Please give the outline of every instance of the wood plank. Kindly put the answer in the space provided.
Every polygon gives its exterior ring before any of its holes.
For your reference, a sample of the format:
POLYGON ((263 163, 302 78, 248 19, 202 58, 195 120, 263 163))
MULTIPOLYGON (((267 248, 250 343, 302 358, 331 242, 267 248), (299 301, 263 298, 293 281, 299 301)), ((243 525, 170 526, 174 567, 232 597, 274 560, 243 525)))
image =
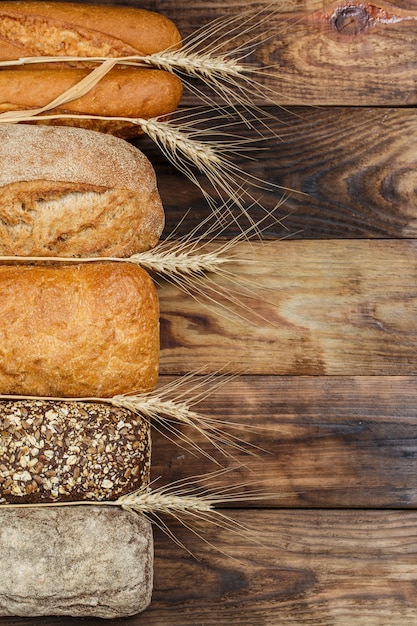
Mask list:
MULTIPOLYGON (((291 507, 415 508, 417 504, 417 377, 271 377, 241 376, 215 389, 194 409, 217 420, 242 425, 243 429, 228 429, 220 425, 220 432, 236 434, 244 444, 241 451, 225 447, 234 458, 227 458, 218 452, 190 427, 180 429, 219 463, 233 470, 208 482, 212 486, 247 484, 246 493, 261 492, 270 494, 258 506, 291 507)), ((152 469, 153 479, 161 477, 162 485, 191 476, 206 475, 218 467, 202 455, 196 455, 176 437, 172 440, 154 431, 152 469)), ((239 506, 257 506, 243 498, 239 506)), ((162 378, 160 385, 173 380, 162 378)))
MULTIPOLYGON (((248 308, 243 319, 230 309, 226 295, 210 308, 197 302, 173 286, 165 285, 160 289, 161 307, 161 374, 179 374, 202 368, 217 372, 222 368, 233 373, 292 375, 413 375, 416 369, 417 315, 416 271, 417 243, 413 241, 348 240, 344 241, 281 241, 261 245, 240 243, 236 248, 236 256, 248 260, 240 264, 231 264, 230 269, 244 286, 253 290, 250 299, 243 298, 248 308)), ((215 281, 227 295, 234 288, 228 280, 219 277, 215 281)))
MULTIPOLYGON (((254 20, 253 33, 262 36, 263 41, 254 54, 245 59, 245 63, 272 68, 261 82, 273 91, 273 103, 284 105, 334 105, 398 106, 415 104, 417 97, 415 87, 417 72, 416 50, 417 10, 413 3, 395 2, 379 2, 370 6, 354 0, 348 4, 341 2, 322 3, 315 0, 289 3, 281 0, 258 2, 255 9, 268 7, 272 14, 263 24, 258 15, 254 20)), ((170 0, 163 0, 157 3, 153 0, 128 0, 125 4, 156 10, 170 17, 177 25, 185 39, 216 18, 228 18, 242 15, 242 3, 235 0, 219 3, 213 0, 184 1, 173 4, 170 0)), ((265 103, 261 93, 256 94, 253 80, 250 85, 251 99, 259 104, 265 103)), ((196 97, 189 93, 183 98, 186 104, 197 103, 196 97)), ((230 27, 223 30, 224 41, 228 42, 230 27)), ((234 49, 239 44, 233 40, 234 49)))
POLYGON ((236 519, 253 529, 254 544, 218 529, 211 529, 208 539, 228 554, 224 557, 187 533, 177 531, 200 561, 190 560, 158 535, 156 546, 155 587, 154 601, 147 613, 137 620, 138 624, 184 624, 184 611, 193 624, 203 623, 207 625, 241 623, 246 625, 263 624, 273 626, 277 624, 315 624, 343 626, 355 623, 386 626, 415 623, 417 612, 415 593, 416 579, 416 512, 324 511, 289 511, 236 512, 236 519))
MULTIPOLYGON (((261 36, 262 42, 253 54, 245 58, 246 64, 270 68, 260 80, 262 87, 257 94, 254 88, 254 79, 250 80, 250 99, 258 104, 265 104, 265 93, 272 89, 272 103, 283 105, 330 105, 393 106, 414 105, 417 99, 415 86, 417 77, 416 45, 417 23, 417 8, 413 3, 395 2, 379 2, 372 5, 353 0, 347 4, 343 2, 330 2, 325 5, 317 0, 292 1, 277 0, 257 2, 256 10, 268 9, 271 14, 263 23, 259 16, 254 16, 252 36, 261 36)), ((242 16, 242 3, 232 0, 222 4, 214 0, 173 2, 169 0, 126 0, 123 4, 154 10, 166 15, 174 21, 185 39, 215 19, 242 16)), ((228 45, 231 27, 224 27, 223 36, 227 51, 245 42, 245 37, 228 45)), ((183 104, 195 104, 199 101, 192 92, 186 92, 183 104)), ((110 0, 102 0, 102 4, 115 4, 110 0)))
MULTIPOLYGON (((144 613, 118 623, 134 626, 180 626, 184 624, 214 626, 233 624, 271 626, 293 624, 348 626, 354 623, 364 626, 409 626, 417 620, 416 588, 417 574, 415 565, 417 556, 417 513, 405 511, 327 510, 232 511, 232 517, 253 530, 253 541, 222 529, 202 526, 205 536, 215 548, 170 521, 170 527, 186 544, 196 558, 191 557, 159 532, 155 531, 155 575, 153 601, 144 613)), ((0 622, 6 626, 21 626, 29 623, 35 626, 49 626, 57 623, 56 617, 25 619, 9 616, 0 622)), ((99 626, 102 621, 86 617, 82 622, 84 626, 99 626)), ((59 618, 60 626, 70 626, 75 622, 69 618, 59 618)))
MULTIPOLYGON (((233 158, 234 163, 254 179, 265 181, 270 186, 263 190, 249 189, 267 210, 272 210, 283 198, 283 188, 294 190, 274 213, 274 217, 263 224, 265 238, 284 237, 307 239, 340 238, 414 238, 417 234, 417 211, 415 196, 417 149, 417 124, 413 109, 333 108, 268 109, 269 138, 261 141, 254 130, 237 123, 227 131, 249 138, 253 145, 250 161, 243 155, 233 158)), ((144 151, 155 166, 160 190, 167 216, 166 234, 171 233, 188 210, 192 208, 177 233, 185 234, 195 227, 211 213, 198 188, 174 170, 150 140, 142 139, 135 144, 144 151)), ((262 208, 251 207, 252 202, 249 198, 243 203, 256 223, 266 216, 262 208)), ((241 229, 248 227, 247 219, 237 217, 226 232, 228 237, 238 233, 238 223, 241 229)), ((202 175, 197 178, 204 187, 205 181, 202 175)))
POLYGON ((154 603, 138 622, 152 625, 183 623, 185 610, 192 624, 203 623, 207 625, 241 623, 246 625, 263 624, 273 626, 277 624, 316 624, 342 626, 354 623, 386 625, 415 623, 417 612, 415 596, 416 512, 320 511, 289 511, 278 513, 274 511, 239 512, 235 518, 253 529, 254 544, 231 536, 228 532, 212 528, 208 538, 236 561, 218 554, 209 546, 203 546, 201 541, 181 532, 199 562, 178 555, 177 549, 169 546, 166 539, 157 540, 154 603))

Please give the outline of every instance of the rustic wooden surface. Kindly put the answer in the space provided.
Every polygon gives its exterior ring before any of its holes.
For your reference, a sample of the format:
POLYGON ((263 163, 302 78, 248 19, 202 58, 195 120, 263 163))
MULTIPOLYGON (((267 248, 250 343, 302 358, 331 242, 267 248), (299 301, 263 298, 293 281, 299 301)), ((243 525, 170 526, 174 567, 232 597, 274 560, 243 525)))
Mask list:
MULTIPOLYGON (((275 626, 289 624, 392 626, 417 624, 417 376, 417 220, 416 199, 417 125, 415 116, 417 65, 417 3, 407 0, 384 4, 334 3, 305 0, 271 4, 278 10, 268 22, 273 32, 248 60, 280 67, 264 81, 275 91, 268 105, 270 135, 265 150, 253 152, 254 161, 236 160, 246 171, 269 182, 270 188, 259 192, 264 206, 271 210, 282 198, 281 186, 293 190, 265 226, 265 242, 238 243, 231 269, 241 287, 216 279, 225 294, 211 308, 165 283, 160 286, 162 342, 161 385, 197 368, 237 375, 205 397, 198 409, 208 416, 245 425, 235 432, 247 442, 228 459, 195 434, 194 439, 213 459, 196 455, 155 433, 152 472, 165 483, 219 469, 216 461, 231 470, 212 484, 246 484, 245 493, 268 492, 260 503, 246 498, 224 512, 251 529, 251 537, 201 523, 201 539, 171 520, 168 524, 192 555, 155 529, 155 581, 153 601, 146 613, 116 623, 124 626, 213 625, 275 626), (243 288, 242 308, 230 307, 227 293, 243 288)), ((167 235, 191 209, 178 232, 185 233, 209 214, 198 190, 165 161, 148 139, 137 141, 154 163, 167 212, 167 235)), ((250 6, 246 1, 134 0, 121 3, 157 10, 172 18, 185 36, 220 15, 236 15, 250 6)), ((8 626, 74 624, 72 619, 7 617, 0 622, 8 626)), ((239 232, 235 223, 222 235, 230 239, 239 232)), ((75 623, 98 626, 102 620, 86 619, 75 623)), ((196 105, 195 97, 187 94, 183 105, 196 105)), ((252 208, 254 219, 263 218, 262 208, 252 208)), ((254 131, 240 128, 240 133, 255 139, 254 131)))
MULTIPOLYGON (((417 139, 417 122, 414 108, 297 107, 286 110, 275 107, 268 109, 274 117, 268 121, 270 129, 267 151, 253 152, 254 161, 236 157, 236 162, 252 176, 267 181, 269 185, 263 192, 252 187, 253 195, 262 194, 262 205, 271 210, 282 200, 284 188, 288 190, 286 201, 275 214, 275 218, 265 222, 264 238, 292 237, 290 239, 395 238, 415 238, 417 229, 414 201, 416 183, 417 139)), ((151 157, 157 171, 161 193, 167 213, 166 234, 170 233, 191 206, 191 211, 179 232, 183 234, 209 212, 207 205, 196 187, 186 180, 182 181, 179 190, 173 183, 175 173, 172 167, 168 166, 150 140, 142 139, 136 143, 151 157)), ((263 219, 265 213, 255 205, 250 211, 255 220, 263 219)), ((256 141, 256 132, 247 128, 245 135, 256 141)), ((229 236, 237 235, 237 225, 228 229, 229 236)), ((257 141, 255 146, 264 147, 265 142, 257 141)), ((244 220, 240 220, 241 226, 245 226, 244 220)), ((198 178, 203 185, 203 176, 198 178)))

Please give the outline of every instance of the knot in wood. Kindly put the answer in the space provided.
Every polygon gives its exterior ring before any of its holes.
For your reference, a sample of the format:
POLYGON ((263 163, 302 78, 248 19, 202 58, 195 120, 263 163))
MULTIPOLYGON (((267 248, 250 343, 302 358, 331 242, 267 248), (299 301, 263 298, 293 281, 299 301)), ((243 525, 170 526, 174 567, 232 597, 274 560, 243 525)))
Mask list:
POLYGON ((356 35, 360 33, 368 26, 369 20, 369 15, 365 7, 360 5, 354 5, 337 9, 332 18, 333 26, 340 34, 347 35, 356 35))

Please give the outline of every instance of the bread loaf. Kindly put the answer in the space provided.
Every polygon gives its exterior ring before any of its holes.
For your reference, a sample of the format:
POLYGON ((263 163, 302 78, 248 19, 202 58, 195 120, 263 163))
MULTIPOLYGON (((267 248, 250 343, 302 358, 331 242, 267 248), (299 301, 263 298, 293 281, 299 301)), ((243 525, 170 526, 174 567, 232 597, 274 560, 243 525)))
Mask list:
POLYGON ((34 503, 91 500, 115 500, 121 496, 146 486, 150 479, 151 445, 149 420, 122 408, 117 408, 105 403, 89 402, 62 402, 39 400, 0 401, 0 503, 34 503))
MULTIPOLYGON (((100 82, 83 96, 75 99, 62 106, 53 109, 54 114, 69 114, 74 115, 139 118, 147 119, 167 116, 177 109, 182 93, 182 84, 179 78, 170 73, 156 69, 129 68, 122 70, 114 69, 101 78, 100 82)), ((0 72, 0 113, 19 110, 29 110, 46 106, 57 97, 76 85, 90 72, 86 69, 62 68, 39 69, 5 70, 0 72)), ((109 133, 127 138, 141 133, 140 126, 124 121, 103 121, 92 119, 66 119, 53 120, 53 124, 76 126, 109 133)))
POLYGON ((164 215, 154 171, 148 159, 137 149, 123 140, 96 132, 67 128, 0 124, 0 255, 89 257, 100 256, 124 257, 151 248, 157 243, 164 224, 164 215))
POLYGON ((128 617, 143 610, 150 604, 153 580, 153 544, 151 523, 140 515, 122 510, 117 507, 88 505, 80 506, 16 509, 0 508, 0 616, 18 615, 30 617, 46 615, 93 616, 104 618, 128 617))
POLYGON ((0 265, 0 394, 11 394, 62 397, 110 397, 119 394, 151 390, 157 382, 159 355, 159 310, 156 289, 149 275, 139 267, 125 262, 91 262, 80 264, 59 264, 54 266, 0 265))
POLYGON ((30 56, 118 56, 145 55, 176 47, 180 44, 181 38, 176 26, 168 19, 160 14, 136 8, 109 6, 100 6, 60 2, 0 2, 0 59, 11 59, 30 56))

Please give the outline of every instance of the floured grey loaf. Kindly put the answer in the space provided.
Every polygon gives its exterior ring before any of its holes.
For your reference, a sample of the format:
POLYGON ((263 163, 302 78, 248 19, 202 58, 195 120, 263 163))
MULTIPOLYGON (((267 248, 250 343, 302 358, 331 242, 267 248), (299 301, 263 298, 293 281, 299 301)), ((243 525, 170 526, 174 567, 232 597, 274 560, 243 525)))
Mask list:
POLYGON ((123 408, 117 408, 105 403, 89 402, 67 402, 36 399, 26 400, 0 401, 0 503, 33 503, 90 500, 115 500, 121 496, 148 485, 150 478, 151 448, 150 425, 148 420, 123 408))
POLYGON ((137 149, 124 140, 97 132, 68 127, 38 126, 9 124, 0 126, 0 255, 87 257, 103 256, 126 257, 153 247, 158 241, 164 225, 164 214, 154 170, 148 159, 137 149))
POLYGON ((153 581, 153 542, 150 522, 140 515, 114 507, 91 505, 79 506, 71 505, 63 507, 12 509, 0 509, 0 616, 18 615, 31 617, 44 615, 93 616, 104 618, 128 617, 143 610, 150 604, 153 581))

